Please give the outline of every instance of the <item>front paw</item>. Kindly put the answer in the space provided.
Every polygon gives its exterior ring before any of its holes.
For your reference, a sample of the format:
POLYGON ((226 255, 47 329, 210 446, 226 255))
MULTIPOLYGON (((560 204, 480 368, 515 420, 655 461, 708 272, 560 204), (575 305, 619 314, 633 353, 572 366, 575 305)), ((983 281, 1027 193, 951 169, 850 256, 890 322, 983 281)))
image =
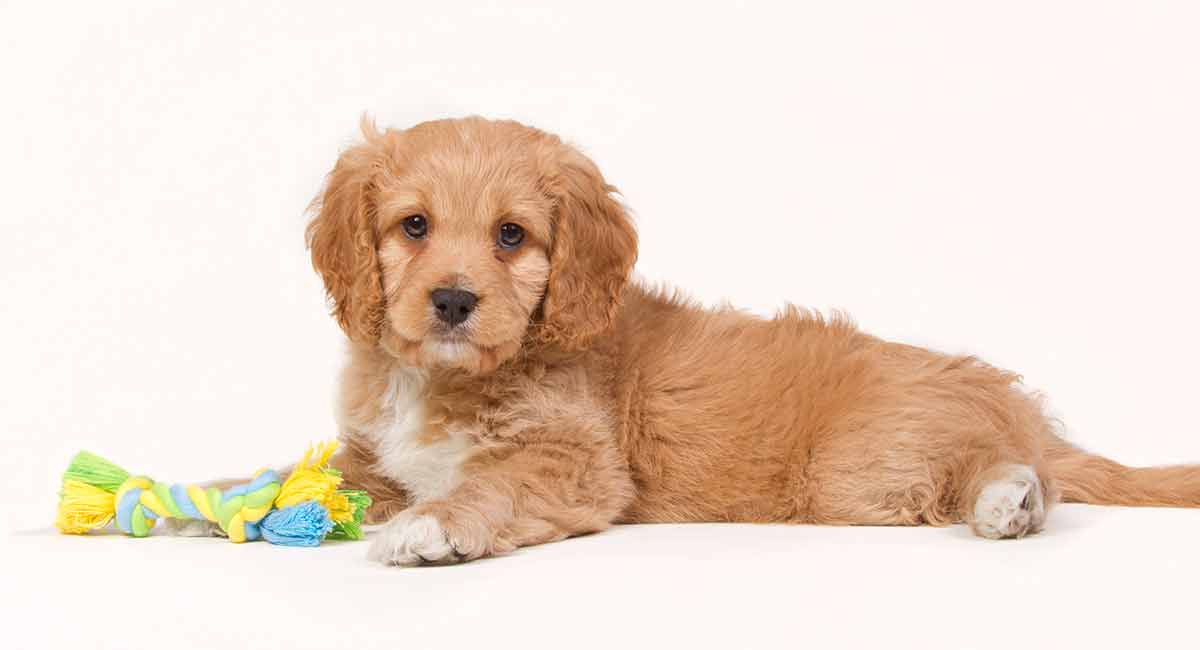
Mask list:
POLYGON ((445 517, 430 509, 410 508, 396 516, 375 537, 368 552, 368 559, 387 565, 412 566, 431 564, 450 564, 474 559, 482 555, 483 545, 464 529, 448 524, 445 517))

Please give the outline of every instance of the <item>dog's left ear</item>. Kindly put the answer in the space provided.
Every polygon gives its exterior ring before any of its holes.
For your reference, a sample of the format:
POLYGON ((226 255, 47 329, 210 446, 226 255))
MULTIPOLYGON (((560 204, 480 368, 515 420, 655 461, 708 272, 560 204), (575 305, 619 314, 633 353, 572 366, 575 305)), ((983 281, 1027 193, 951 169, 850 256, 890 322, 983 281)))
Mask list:
POLYGON ((579 349, 610 327, 615 319, 622 295, 637 257, 637 236, 626 210, 612 195, 617 189, 607 184, 596 165, 572 147, 559 143, 555 163, 545 179, 548 191, 555 201, 555 221, 551 244, 549 276, 542 311, 540 338, 568 349, 579 349))

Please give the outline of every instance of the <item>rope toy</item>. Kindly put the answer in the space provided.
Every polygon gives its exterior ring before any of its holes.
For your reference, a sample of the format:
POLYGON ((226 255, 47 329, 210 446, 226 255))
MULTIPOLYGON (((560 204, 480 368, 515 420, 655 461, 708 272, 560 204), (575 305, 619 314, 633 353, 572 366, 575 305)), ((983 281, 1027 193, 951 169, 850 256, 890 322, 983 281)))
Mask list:
POLYGON ((213 521, 235 543, 263 539, 272 544, 291 546, 318 546, 323 539, 362 540, 361 524, 371 500, 365 491, 339 489, 341 473, 327 465, 337 446, 336 440, 310 448, 285 481, 272 469, 259 470, 250 482, 222 491, 213 487, 162 483, 145 476, 133 475, 111 462, 84 450, 75 455, 63 476, 56 525, 64 534, 82 534, 115 522, 118 529, 135 537, 145 537, 160 517, 213 521))

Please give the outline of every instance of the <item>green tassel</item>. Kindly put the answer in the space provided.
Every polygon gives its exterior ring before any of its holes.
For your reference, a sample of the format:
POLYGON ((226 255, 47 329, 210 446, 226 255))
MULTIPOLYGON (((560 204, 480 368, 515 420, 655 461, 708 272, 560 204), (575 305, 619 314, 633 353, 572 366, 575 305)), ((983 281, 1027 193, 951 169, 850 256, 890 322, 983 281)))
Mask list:
POLYGON ((346 496, 352 507, 353 517, 351 521, 345 522, 334 522, 333 529, 326 535, 326 539, 337 540, 360 540, 364 538, 361 527, 367 508, 371 505, 372 501, 367 492, 360 490, 338 490, 339 494, 346 496))
POLYGON ((69 479, 76 480, 101 489, 114 494, 123 482, 130 477, 128 472, 108 460, 86 451, 81 451, 73 457, 63 477, 64 481, 69 479))
POLYGON ((343 540, 356 541, 365 538, 360 524, 353 522, 334 522, 332 528, 325 538, 328 540, 343 540))

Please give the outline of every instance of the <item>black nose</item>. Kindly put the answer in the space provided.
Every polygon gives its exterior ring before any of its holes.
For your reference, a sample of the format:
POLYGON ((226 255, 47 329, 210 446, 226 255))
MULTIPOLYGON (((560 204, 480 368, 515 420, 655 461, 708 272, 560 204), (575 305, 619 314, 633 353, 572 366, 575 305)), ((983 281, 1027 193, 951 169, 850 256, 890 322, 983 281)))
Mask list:
POLYGON ((431 292, 431 301, 435 308, 438 318, 449 325, 454 326, 466 320, 474 309, 477 303, 477 296, 469 291, 458 289, 437 289, 431 292))

